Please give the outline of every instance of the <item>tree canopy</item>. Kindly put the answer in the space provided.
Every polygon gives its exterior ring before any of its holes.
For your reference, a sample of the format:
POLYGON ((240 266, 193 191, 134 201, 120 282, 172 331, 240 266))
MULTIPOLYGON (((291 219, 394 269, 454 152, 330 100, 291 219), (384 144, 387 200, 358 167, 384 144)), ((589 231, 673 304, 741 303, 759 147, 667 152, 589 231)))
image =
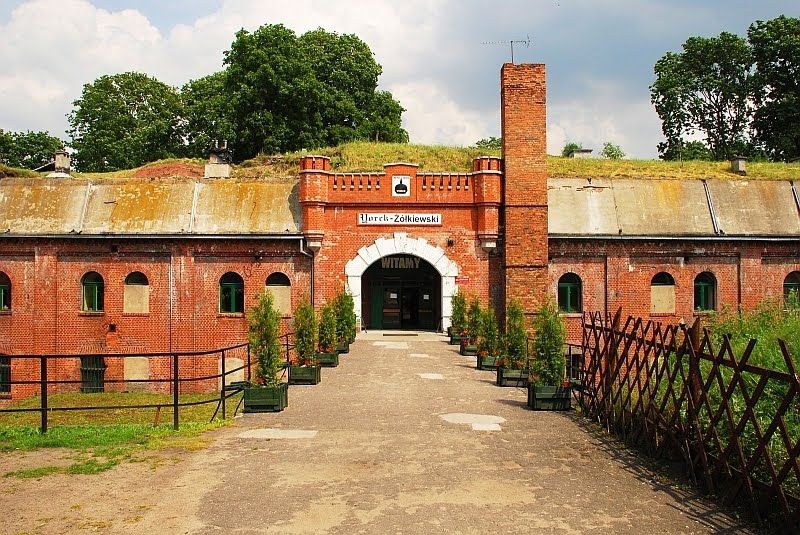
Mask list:
POLYGON ((32 131, 22 132, 5 132, 0 129, 0 163, 12 167, 30 169, 35 169, 52 161, 54 152, 64 146, 64 142, 58 138, 50 135, 46 132, 36 132, 32 131))
POLYGON ((110 171, 138 166, 157 159, 182 156, 204 157, 214 141, 228 140, 237 162, 250 158, 262 152, 273 153, 336 145, 359 139, 407 143, 408 135, 401 125, 402 106, 386 91, 377 91, 377 82, 381 69, 368 46, 356 36, 317 29, 298 36, 284 25, 265 25, 252 32, 240 30, 225 54, 223 70, 186 83, 179 91, 145 74, 132 72, 103 76, 85 85, 69 116, 71 142, 76 166, 83 171, 110 171))
POLYGON ((225 53, 226 77, 225 87, 232 104, 232 122, 237 133, 233 151, 237 160, 253 157, 260 152, 281 152, 341 143, 358 139, 375 139, 398 142, 408 141, 407 135, 400 125, 400 117, 403 109, 388 92, 376 91, 378 78, 381 70, 368 46, 355 35, 343 35, 318 29, 297 37, 291 29, 279 24, 263 26, 251 33, 244 30, 238 32, 230 50, 225 53))
POLYGON ((776 160, 792 160, 800 157, 800 19, 781 16, 769 21, 756 21, 748 28, 747 39, 724 31, 717 37, 691 37, 684 43, 681 53, 667 52, 655 65, 656 81, 650 86, 651 99, 662 122, 662 132, 667 140, 657 146, 662 159, 686 159, 697 158, 722 160, 737 155, 761 157, 765 155, 776 160), (698 134, 703 137, 703 143, 691 138, 698 134))
POLYGON ((683 51, 679 53, 668 52, 655 65, 656 80, 651 87, 651 99, 662 122, 662 129, 667 141, 659 146, 659 151, 663 154, 682 142, 684 136, 697 132, 703 136, 714 158, 719 160, 731 158, 735 144, 745 138, 752 106, 750 97, 753 89, 752 70, 753 61, 751 51, 746 41, 740 37, 724 31, 719 36, 710 38, 690 37, 683 45, 683 51))
POLYGON ((753 119, 753 129, 756 140, 760 142, 768 154, 775 160, 792 160, 800 157, 800 19, 782 16, 769 21, 757 21, 749 27, 748 36, 752 49, 755 65, 756 91, 753 97, 757 105, 753 119))
POLYGON ((119 74, 102 76, 92 83, 85 84, 80 98, 72 103, 75 107, 68 117, 76 166, 83 171, 110 171, 135 167, 151 161, 180 155, 184 150, 181 122, 181 103, 177 90, 143 73, 128 72, 119 74))

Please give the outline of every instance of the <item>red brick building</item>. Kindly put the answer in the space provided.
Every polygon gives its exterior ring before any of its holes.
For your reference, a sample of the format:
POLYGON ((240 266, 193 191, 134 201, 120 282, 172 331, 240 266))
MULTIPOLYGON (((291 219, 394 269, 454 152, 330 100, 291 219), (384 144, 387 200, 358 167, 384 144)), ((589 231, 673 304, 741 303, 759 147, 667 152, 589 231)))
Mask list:
MULTIPOLYGON (((245 311, 265 286, 277 296, 289 323, 292 307, 307 293, 319 305, 345 286, 354 296, 359 317, 366 328, 441 329, 449 325, 452 294, 461 290, 500 310, 510 298, 520 299, 529 314, 547 293, 556 296, 569 322, 570 337, 578 341, 580 312, 617 310, 674 321, 726 306, 752 307, 764 298, 783 299, 785 292, 800 288, 800 197, 795 181, 711 180, 678 180, 548 177, 546 166, 546 105, 544 65, 506 65, 501 72, 502 157, 477 157, 469 173, 420 172, 414 163, 387 163, 381 172, 335 173, 327 157, 303 157, 297 177, 230 179, 223 163, 210 165, 207 174, 220 177, 122 178, 80 179, 59 175, 49 178, 0 178, 0 355, 43 353, 129 353, 205 350, 243 342, 246 335, 245 311)), ((109 358, 107 376, 122 378, 157 374, 168 363, 138 362, 136 371, 109 358)), ((24 377, 27 372, 22 361, 0 356, 0 376, 24 377)), ((59 373, 74 379, 78 368, 67 362, 59 373)), ((32 390, 14 386, 15 398, 32 390)))

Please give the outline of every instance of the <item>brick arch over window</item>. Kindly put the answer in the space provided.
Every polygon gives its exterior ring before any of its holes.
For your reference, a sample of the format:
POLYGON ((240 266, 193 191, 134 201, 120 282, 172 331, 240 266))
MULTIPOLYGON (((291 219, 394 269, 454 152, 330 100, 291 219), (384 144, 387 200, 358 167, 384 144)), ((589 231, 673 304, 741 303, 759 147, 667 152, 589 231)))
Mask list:
POLYGON ((456 285, 455 280, 459 272, 458 265, 446 256, 445 252, 442 248, 429 244, 424 238, 411 238, 405 233, 394 233, 392 238, 378 238, 373 244, 361 248, 356 256, 345 265, 345 272, 347 279, 347 289, 354 297, 356 317, 362 318, 361 302, 362 288, 362 276, 369 266, 384 257, 397 254, 406 254, 416 256, 430 263, 442 277, 441 286, 441 297, 442 329, 449 327, 452 309, 452 298, 456 291, 456 285))

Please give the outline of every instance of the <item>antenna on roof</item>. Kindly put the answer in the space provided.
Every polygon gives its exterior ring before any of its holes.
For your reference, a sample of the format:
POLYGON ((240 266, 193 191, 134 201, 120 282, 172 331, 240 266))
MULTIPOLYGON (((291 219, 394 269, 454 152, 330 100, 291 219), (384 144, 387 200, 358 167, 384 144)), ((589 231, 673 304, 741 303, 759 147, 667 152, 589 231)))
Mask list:
POLYGON ((511 53, 511 63, 514 64, 514 44, 523 45, 527 48, 529 48, 531 44, 531 39, 529 35, 527 35, 525 40, 494 41, 487 42, 483 42, 480 44, 489 45, 495 45, 500 44, 504 45, 509 44, 511 53))

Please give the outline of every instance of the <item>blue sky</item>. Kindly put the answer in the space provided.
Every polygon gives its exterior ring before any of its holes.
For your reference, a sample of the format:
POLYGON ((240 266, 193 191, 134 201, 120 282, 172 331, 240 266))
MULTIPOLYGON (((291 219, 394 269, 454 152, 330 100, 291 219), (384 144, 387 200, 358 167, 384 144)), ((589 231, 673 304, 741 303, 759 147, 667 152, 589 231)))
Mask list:
POLYGON ((413 142, 468 145, 480 138, 499 134, 499 68, 510 57, 508 45, 482 43, 531 38, 531 48, 515 47, 515 62, 546 62, 548 73, 548 151, 556 154, 567 140, 598 150, 606 140, 619 144, 631 157, 656 158, 656 144, 661 140, 660 123, 648 99, 654 62, 669 50, 677 50, 690 35, 712 36, 724 30, 744 35, 751 21, 783 15, 800 16, 800 3, 774 0, 745 1, 481 0, 411 0, 399 1, 315 0, 179 0, 175 1, 73 0, 0 0, 0 56, 5 60, 0 76, 0 128, 11 130, 46 130, 65 139, 66 118, 83 85, 104 74, 137 70, 176 86, 220 69, 223 55, 238 28, 254 29, 265 23, 283 23, 299 33, 321 26, 327 30, 360 35, 372 49, 383 68, 380 86, 393 92, 407 110, 403 119, 413 142))

